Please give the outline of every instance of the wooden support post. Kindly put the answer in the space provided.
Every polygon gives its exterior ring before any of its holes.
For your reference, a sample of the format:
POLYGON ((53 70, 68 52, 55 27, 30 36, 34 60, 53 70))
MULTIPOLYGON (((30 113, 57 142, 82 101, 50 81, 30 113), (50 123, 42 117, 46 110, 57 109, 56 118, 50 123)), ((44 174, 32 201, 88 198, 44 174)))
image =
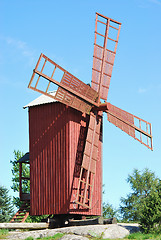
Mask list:
POLYGON ((22 163, 19 163, 19 195, 21 201, 22 198, 22 163))

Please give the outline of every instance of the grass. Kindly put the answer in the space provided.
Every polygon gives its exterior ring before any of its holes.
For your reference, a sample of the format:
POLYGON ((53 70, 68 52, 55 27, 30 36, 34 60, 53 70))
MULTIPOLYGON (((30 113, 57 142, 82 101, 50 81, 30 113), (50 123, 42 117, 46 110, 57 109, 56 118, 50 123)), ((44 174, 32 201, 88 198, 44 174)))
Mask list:
POLYGON ((32 237, 28 237, 24 240, 34 240, 34 238, 32 237))
POLYGON ((130 234, 127 239, 134 239, 138 240, 151 239, 161 240, 161 234, 144 234, 140 232, 135 233, 131 234, 130 234))
MULTIPOLYGON (((36 239, 47 240, 54 240, 52 239, 56 240, 60 239, 64 234, 62 233, 58 233, 53 236, 44 237, 40 238, 36 238, 36 239)), ((29 237, 24 240, 34 240, 34 238, 33 237, 29 237)))
POLYGON ((8 234, 8 230, 6 229, 0 229, 0 239, 4 239, 8 234))
MULTIPOLYGON (((156 240, 161 240, 161 234, 146 234, 139 232, 135 233, 133 233, 128 236, 122 239, 126 240, 131 239, 136 240, 140 240, 149 239, 147 240, 151 239, 156 240)), ((119 239, 112 239, 115 240, 121 240, 119 239)), ((111 240, 109 239, 103 239, 106 240, 111 240)))

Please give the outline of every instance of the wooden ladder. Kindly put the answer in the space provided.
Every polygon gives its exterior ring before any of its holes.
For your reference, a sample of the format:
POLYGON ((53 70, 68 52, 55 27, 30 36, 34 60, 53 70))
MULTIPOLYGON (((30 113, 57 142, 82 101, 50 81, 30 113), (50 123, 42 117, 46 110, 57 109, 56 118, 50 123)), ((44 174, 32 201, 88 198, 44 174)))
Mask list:
POLYGON ((88 208, 91 209, 92 205, 92 198, 94 186, 94 179, 96 171, 96 165, 98 158, 98 149, 100 133, 101 123, 101 117, 97 115, 99 114, 97 113, 92 113, 91 111, 86 141, 84 153, 82 162, 81 169, 78 186, 77 191, 76 199, 76 203, 84 208, 88 208))
POLYGON ((27 201, 23 201, 23 202, 20 208, 11 220, 10 223, 18 223, 22 222, 21 223, 25 222, 25 221, 29 215, 30 209, 30 202, 29 200, 27 201))

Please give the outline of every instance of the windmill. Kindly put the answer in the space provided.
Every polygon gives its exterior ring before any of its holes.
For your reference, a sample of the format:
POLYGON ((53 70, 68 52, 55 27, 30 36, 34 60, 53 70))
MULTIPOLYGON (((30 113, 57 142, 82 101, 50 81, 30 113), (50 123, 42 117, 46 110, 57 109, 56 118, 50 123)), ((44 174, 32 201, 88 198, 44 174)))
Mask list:
MULTIPOLYGON (((48 97, 53 98, 54 101, 58 101, 64 105, 76 110, 77 112, 81 112, 83 116, 87 116, 88 120, 86 137, 84 146, 81 151, 80 160, 80 168, 78 172, 78 178, 77 185, 74 197, 72 196, 69 198, 74 199, 74 204, 78 205, 77 213, 85 208, 87 210, 93 207, 92 201, 93 191, 95 183, 95 177, 98 166, 99 157, 98 156, 100 136, 102 132, 103 111, 107 116, 107 120, 144 145, 148 148, 152 150, 152 139, 151 124, 148 122, 111 104, 107 100, 111 77, 117 48, 121 25, 121 23, 100 14, 96 12, 94 48, 91 86, 87 85, 63 68, 43 54, 41 54, 34 70, 30 81, 28 87, 48 97), (58 87, 55 95, 50 93, 48 89, 53 89, 53 85, 58 87)), ((45 211, 43 214, 47 214, 45 211)))
POLYGON ((90 209, 92 200, 92 194, 94 182, 94 176, 96 171, 97 161, 98 141, 100 133, 102 111, 106 113, 108 121, 112 123, 126 133, 152 150, 152 140, 151 125, 150 123, 123 110, 107 102, 107 98, 109 89, 112 72, 116 53, 121 25, 121 23, 97 13, 96 14, 94 47, 92 75, 91 87, 87 85, 50 59, 43 54, 41 54, 34 71, 28 87, 43 94, 52 97, 48 92, 50 84, 56 84, 58 87, 56 94, 53 98, 60 102, 78 110, 82 112, 90 115, 88 130, 79 179, 79 183, 76 203, 90 209), (46 89, 37 89, 40 78, 44 79, 48 83, 46 89), (61 81, 59 82, 54 78, 57 70, 62 74, 61 81), (51 75, 47 74, 43 72, 48 63, 49 66, 48 70, 53 67, 51 75), (33 80, 36 76, 38 76, 36 84, 32 87, 33 80), (40 62, 42 65, 41 70, 39 70, 40 62), (145 136, 146 141, 142 141, 145 136), (104 99, 104 103, 100 102, 104 99), (135 134, 139 132, 139 136, 135 134), (83 192, 81 190, 83 184, 83 192), (143 124, 146 127, 143 129, 143 124))

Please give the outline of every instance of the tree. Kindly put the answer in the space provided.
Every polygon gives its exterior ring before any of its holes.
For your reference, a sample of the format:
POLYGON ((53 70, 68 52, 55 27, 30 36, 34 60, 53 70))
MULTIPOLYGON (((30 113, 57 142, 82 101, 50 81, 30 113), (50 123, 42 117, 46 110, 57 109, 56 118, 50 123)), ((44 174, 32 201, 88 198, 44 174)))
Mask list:
MULTIPOLYGON (((104 201, 102 208, 103 206, 103 217, 107 219, 110 218, 114 218, 112 217, 118 218, 118 210, 113 208, 112 204, 110 204, 107 202, 105 203, 104 201)), ((103 188, 102 194, 105 194, 105 186, 103 183, 102 190, 103 188)))
MULTIPOLYGON (((19 165, 18 160, 24 155, 23 152, 22 152, 18 150, 14 150, 14 160, 11 160, 10 162, 12 165, 12 175, 13 175, 12 179, 12 183, 11 190, 12 188, 14 192, 19 192, 19 165)), ((28 177, 30 176, 30 172, 29 165, 27 164, 22 164, 22 173, 23 177, 28 177)), ((29 181, 25 180, 23 180, 22 185, 22 192, 26 193, 29 192, 30 192, 30 185, 29 181)), ((13 197, 13 202, 16 207, 19 208, 21 204, 20 201, 19 197, 13 197)))
POLYGON ((0 222, 8 222, 11 218, 13 215, 13 207, 12 203, 11 198, 9 195, 9 190, 3 186, 0 186, 0 222))
POLYGON ((103 203, 103 217, 108 219, 109 218, 113 218, 113 217, 117 218, 118 216, 118 210, 115 210, 111 204, 107 203, 103 203))
POLYGON ((128 175, 127 182, 130 184, 132 191, 128 196, 127 194, 127 198, 121 198, 121 202, 120 209, 123 219, 123 221, 134 221, 138 222, 141 218, 141 212, 144 201, 146 198, 151 192, 156 190, 157 186, 158 186, 159 180, 155 175, 155 174, 148 169, 147 168, 142 171, 141 173, 139 170, 135 169, 134 170, 132 174, 133 175, 128 175))
POLYGON ((161 180, 160 180, 158 185, 154 191, 152 190, 145 199, 143 205, 142 204, 140 223, 145 233, 154 232, 161 232, 161 180))

